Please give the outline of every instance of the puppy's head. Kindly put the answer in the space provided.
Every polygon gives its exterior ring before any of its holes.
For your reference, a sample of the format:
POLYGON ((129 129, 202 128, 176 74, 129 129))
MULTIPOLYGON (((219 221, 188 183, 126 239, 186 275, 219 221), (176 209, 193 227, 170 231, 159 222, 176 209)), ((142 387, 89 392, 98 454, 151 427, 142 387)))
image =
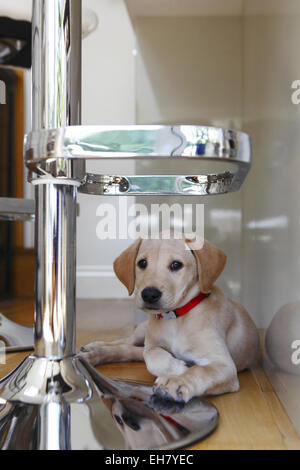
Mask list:
POLYGON ((223 270, 226 262, 226 256, 224 252, 218 249, 205 240, 201 249, 193 249, 193 241, 178 239, 164 240, 146 240, 138 239, 114 261, 114 270, 118 278, 126 287, 130 296, 136 288, 136 301, 138 308, 150 313, 170 311, 180 307, 201 292, 207 294, 211 292, 214 283, 223 270))

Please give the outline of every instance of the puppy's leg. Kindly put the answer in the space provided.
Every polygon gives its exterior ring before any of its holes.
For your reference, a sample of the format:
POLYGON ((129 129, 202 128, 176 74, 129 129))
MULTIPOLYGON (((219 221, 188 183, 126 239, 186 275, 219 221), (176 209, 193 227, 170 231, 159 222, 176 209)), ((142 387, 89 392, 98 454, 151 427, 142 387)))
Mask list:
POLYGON ((136 327, 132 335, 126 338, 122 338, 111 342, 97 341, 89 344, 81 348, 79 354, 86 359, 93 365, 115 362, 143 361, 143 347, 145 336, 147 322, 144 322, 136 327))
POLYGON ((176 358, 166 350, 160 347, 152 347, 144 350, 144 359, 146 363, 147 368, 150 373, 155 376, 160 376, 160 377, 168 375, 179 375, 184 373, 188 368, 185 362, 176 358))
POLYGON ((154 386, 154 393, 163 398, 168 398, 172 397, 174 400, 186 402, 196 396, 200 396, 208 394, 218 394, 239 391, 239 384, 236 367, 228 351, 224 348, 223 354, 214 356, 210 355, 205 358, 205 365, 200 365, 204 363, 203 359, 197 358, 197 354, 192 355, 192 359, 195 365, 186 370, 182 375, 176 376, 171 373, 163 377, 158 377, 154 386))
POLYGON ((125 344, 113 345, 105 344, 91 343, 89 346, 89 350, 80 350, 80 356, 89 361, 93 366, 107 363, 120 362, 143 362, 143 347, 141 347, 125 344))

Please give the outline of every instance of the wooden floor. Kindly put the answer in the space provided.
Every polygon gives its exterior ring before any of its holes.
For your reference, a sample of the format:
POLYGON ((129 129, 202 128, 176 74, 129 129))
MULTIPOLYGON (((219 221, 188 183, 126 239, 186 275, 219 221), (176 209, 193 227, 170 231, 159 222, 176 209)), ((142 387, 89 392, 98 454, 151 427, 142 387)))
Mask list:
MULTIPOLYGON (((195 445, 190 449, 267 449, 300 449, 300 439, 276 395, 262 368, 258 365, 253 371, 244 372, 239 375, 240 385, 240 392, 209 398, 219 410, 220 416, 220 422, 216 431, 204 441, 195 445)), ((118 300, 86 301, 80 300, 77 306, 77 348, 91 341, 99 339, 109 340, 128 333, 132 330, 134 315, 134 303, 130 300, 118 300)), ((154 379, 141 362, 131 364, 110 364, 97 368, 107 376, 114 378, 136 379, 152 383, 154 379)), ((19 300, 0 303, 0 311, 14 321, 31 327, 33 320, 33 308, 32 301, 28 300, 24 301, 19 300)), ((5 365, 0 365, 0 377, 4 376, 18 364, 28 353, 7 354, 5 365)))

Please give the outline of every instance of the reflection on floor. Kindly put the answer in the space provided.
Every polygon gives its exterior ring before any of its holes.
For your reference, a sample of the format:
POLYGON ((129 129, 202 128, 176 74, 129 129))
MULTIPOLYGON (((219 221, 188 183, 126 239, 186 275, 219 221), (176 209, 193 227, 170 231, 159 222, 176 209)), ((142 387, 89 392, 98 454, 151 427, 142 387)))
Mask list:
MULTIPOLYGON (((241 373, 239 377, 241 387, 240 392, 209 398, 219 410, 220 416, 219 429, 204 441, 195 445, 191 449, 300 449, 300 439, 278 399, 262 368, 258 365, 254 370, 241 373)), ((98 339, 109 340, 129 334, 134 325, 134 302, 130 300, 79 300, 77 307, 77 347, 98 339)), ((143 363, 133 363, 129 364, 110 364, 99 367, 98 370, 109 377, 118 378, 134 379, 149 383, 153 382, 154 378, 147 370, 143 363)), ((12 320, 27 326, 31 326, 33 322, 33 300, 14 300, 0 303, 0 311, 12 320)), ((6 364, 0 366, 0 377, 4 376, 16 366, 28 353, 12 353, 7 356, 6 364)))

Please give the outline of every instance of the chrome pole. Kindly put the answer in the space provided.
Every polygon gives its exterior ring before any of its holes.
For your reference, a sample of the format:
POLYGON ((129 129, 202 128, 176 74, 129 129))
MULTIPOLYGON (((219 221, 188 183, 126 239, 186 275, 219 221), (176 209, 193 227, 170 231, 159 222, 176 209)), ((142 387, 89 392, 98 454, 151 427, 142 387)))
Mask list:
POLYGON ((33 0, 32 33, 33 44, 32 83, 32 127, 34 131, 44 128, 54 128, 81 123, 81 61, 82 39, 82 0, 33 0))
MULTIPOLYGON (((75 347, 76 227, 76 201, 77 191, 76 184, 71 180, 66 184, 55 184, 47 179, 39 178, 33 181, 35 185, 36 211, 35 240, 35 355, 42 357, 62 357, 74 354, 75 347)), ((32 28, 33 34, 32 95, 32 130, 52 129, 70 125, 79 125, 81 121, 81 46, 82 42, 81 29, 81 0, 34 0, 32 28)), ((64 162, 57 168, 57 172, 65 171, 64 162)))
POLYGON ((36 256, 35 260, 35 356, 58 358, 68 356, 75 353, 75 301, 76 271, 76 195, 77 189, 73 186, 49 184, 40 184, 35 188, 36 208, 35 241, 36 256))

